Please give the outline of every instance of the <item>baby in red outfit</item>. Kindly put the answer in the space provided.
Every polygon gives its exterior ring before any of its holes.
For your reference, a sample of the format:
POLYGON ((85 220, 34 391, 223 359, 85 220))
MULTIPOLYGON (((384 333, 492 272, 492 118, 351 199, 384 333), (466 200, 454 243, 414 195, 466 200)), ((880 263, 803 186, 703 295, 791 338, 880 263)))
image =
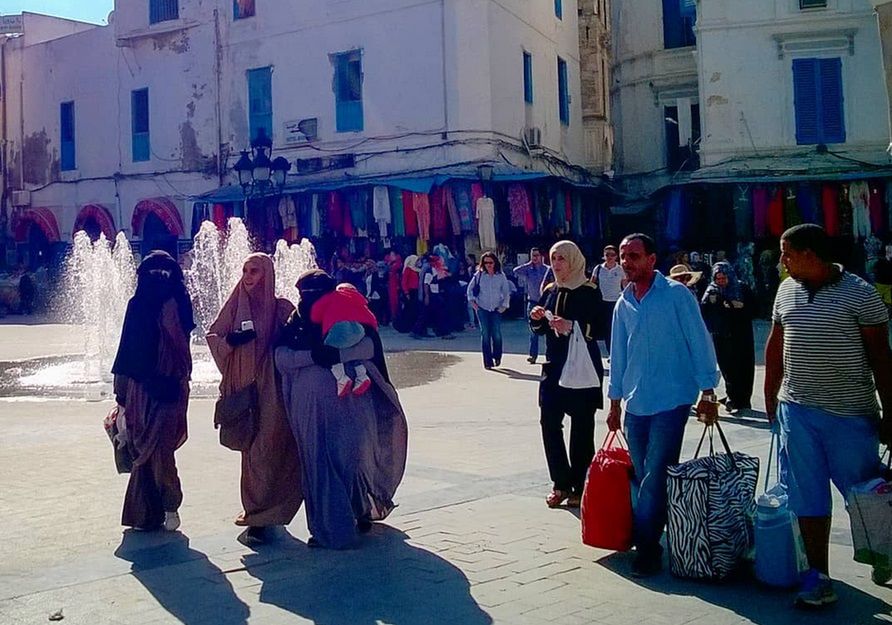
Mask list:
MULTIPOLYGON (((312 305, 310 314, 312 322, 321 325, 325 345, 341 350, 356 346, 365 336, 364 325, 378 329, 378 322, 369 308, 366 298, 350 284, 343 283, 338 285, 334 291, 325 295, 312 305)), ((372 386, 365 367, 360 361, 352 361, 356 380, 351 380, 347 373, 344 365, 349 363, 337 363, 330 368, 337 382, 338 397, 344 397, 352 391, 354 395, 362 395, 372 386)))

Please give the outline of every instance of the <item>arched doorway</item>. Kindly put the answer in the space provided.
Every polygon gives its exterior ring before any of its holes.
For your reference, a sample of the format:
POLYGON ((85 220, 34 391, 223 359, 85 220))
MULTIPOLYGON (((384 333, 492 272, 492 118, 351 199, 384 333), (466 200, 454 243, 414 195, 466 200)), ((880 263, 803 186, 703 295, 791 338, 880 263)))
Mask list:
POLYGON ((34 207, 26 209, 14 217, 12 231, 16 242, 20 260, 33 270, 51 264, 53 260, 53 244, 59 243, 61 239, 57 222, 54 214, 48 207, 34 207))
POLYGON ((167 225, 153 211, 146 215, 143 225, 142 240, 140 252, 143 257, 153 250, 162 250, 167 252, 176 259, 177 255, 177 236, 169 231, 167 225))
POLYGON ((52 250, 51 243, 42 229, 37 223, 32 221, 29 225, 27 234, 28 254, 26 264, 32 271, 49 264, 52 258, 52 250))
POLYGON ((76 218, 72 232, 76 233, 83 230, 89 236, 90 240, 95 242, 101 234, 105 234, 107 240, 114 241, 116 230, 114 222, 108 209, 101 205, 97 204, 87 204, 81 208, 76 218))

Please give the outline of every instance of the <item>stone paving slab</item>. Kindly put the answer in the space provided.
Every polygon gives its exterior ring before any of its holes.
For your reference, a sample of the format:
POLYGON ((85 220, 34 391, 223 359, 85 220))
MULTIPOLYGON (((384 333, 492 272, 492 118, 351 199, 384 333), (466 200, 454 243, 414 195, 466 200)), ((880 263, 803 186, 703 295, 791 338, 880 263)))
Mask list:
MULTIPOLYGON (((201 398, 190 403, 190 439, 177 456, 185 494, 182 531, 171 534, 124 533, 118 523, 126 477, 114 473, 109 446, 99 423, 109 403, 0 400, 0 507, 0 625, 46 623, 49 615, 62 608, 65 624, 105 625, 204 624, 225 625, 314 623, 318 625, 370 625, 599 623, 641 625, 752 623, 778 625, 793 622, 863 624, 890 622, 890 591, 870 583, 869 568, 852 562, 848 523, 837 496, 831 557, 841 604, 827 613, 803 617, 791 609, 789 593, 766 590, 745 576, 715 585, 676 579, 666 573, 644 581, 630 578, 630 556, 582 546, 578 516, 571 510, 548 510, 542 501, 549 487, 541 446, 536 405, 536 368, 525 363, 523 326, 509 324, 510 350, 503 363, 507 374, 484 373, 470 336, 455 341, 423 342, 425 348, 449 350, 459 358, 433 382, 400 390, 410 423, 409 463, 395 513, 366 537, 358 550, 334 552, 306 548, 307 532, 302 512, 275 544, 253 552, 234 540, 240 530, 231 523, 238 510, 238 455, 219 446, 211 424, 212 402, 201 398)), ((734 448, 765 458, 769 433, 757 417, 726 420, 726 432, 734 448)), ((21 353, 17 326, 0 326, 0 361, 21 353)), ((64 344, 67 326, 43 327, 48 345, 64 344)), ((682 456, 690 457, 700 431, 691 421, 682 456)), ((596 437, 605 435, 601 412, 596 437)))

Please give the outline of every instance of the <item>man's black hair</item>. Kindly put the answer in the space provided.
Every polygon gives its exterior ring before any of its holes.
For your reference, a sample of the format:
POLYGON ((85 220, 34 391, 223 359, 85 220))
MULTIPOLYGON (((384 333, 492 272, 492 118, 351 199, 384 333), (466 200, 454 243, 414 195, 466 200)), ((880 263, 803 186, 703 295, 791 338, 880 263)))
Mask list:
POLYGON ((530 250, 530 255, 532 256, 533 253, 536 252, 542 253, 540 248, 538 247, 532 247, 530 250))
POLYGON ((807 223, 791 227, 784 232, 781 236, 781 241, 787 241, 792 248, 798 251, 802 251, 811 250, 822 262, 832 262, 833 258, 830 240, 824 228, 816 224, 807 223))
POLYGON ((645 234, 639 232, 628 235, 624 237, 623 241, 627 241, 640 240, 647 255, 657 254, 657 249, 656 244, 653 238, 645 234))

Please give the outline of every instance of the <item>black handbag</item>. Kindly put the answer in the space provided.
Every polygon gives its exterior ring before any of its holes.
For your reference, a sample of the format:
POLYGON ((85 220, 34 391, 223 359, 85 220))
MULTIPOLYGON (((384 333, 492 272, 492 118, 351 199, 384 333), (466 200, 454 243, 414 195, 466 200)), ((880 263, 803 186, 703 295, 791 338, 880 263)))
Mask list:
POLYGON ((236 451, 245 451, 249 449, 256 435, 259 405, 259 397, 256 381, 243 388, 231 394, 219 397, 215 405, 214 426, 220 430, 219 436, 221 445, 236 451))

